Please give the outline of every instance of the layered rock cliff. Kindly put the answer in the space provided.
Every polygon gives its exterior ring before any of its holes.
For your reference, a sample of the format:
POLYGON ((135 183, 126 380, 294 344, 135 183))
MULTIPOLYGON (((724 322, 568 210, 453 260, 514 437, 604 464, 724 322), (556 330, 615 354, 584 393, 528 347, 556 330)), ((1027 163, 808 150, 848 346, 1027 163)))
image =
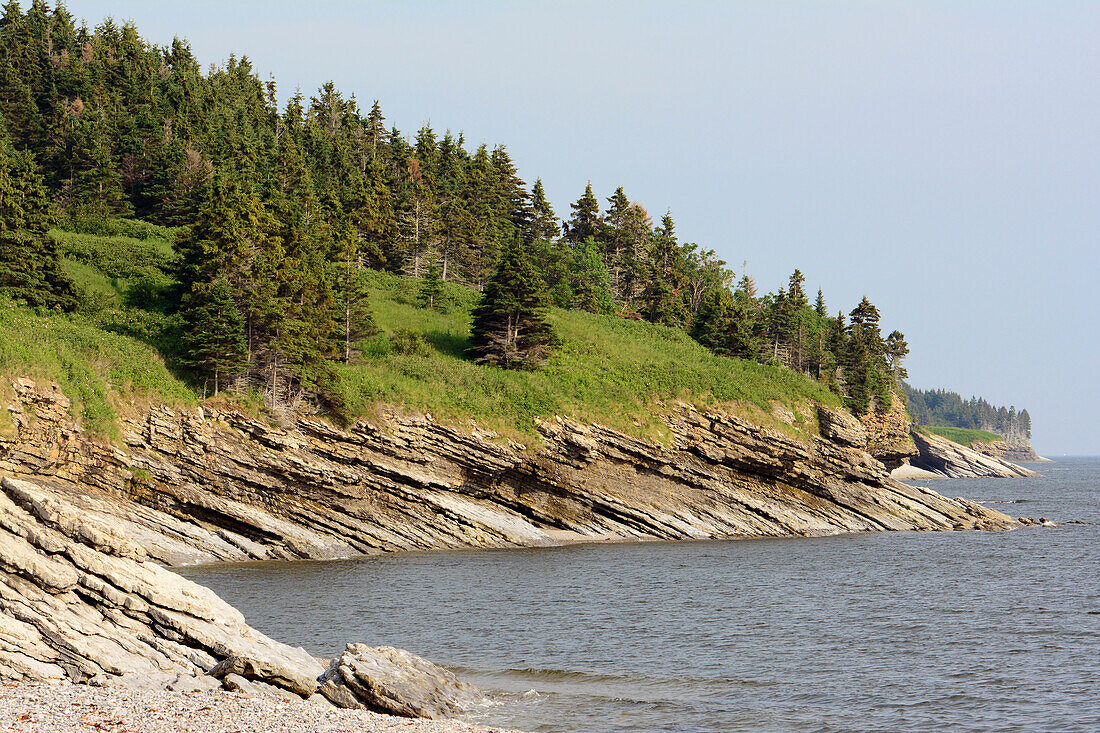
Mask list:
POLYGON ((463 712, 487 701, 481 693, 435 665, 405 651, 350 643, 343 655, 325 667, 306 652, 272 640, 247 625, 241 614, 210 591, 154 563, 140 542, 115 525, 89 515, 63 499, 47 485, 4 477, 0 483, 0 679, 11 681, 65 681, 189 691, 220 688, 255 695, 293 695, 312 699, 320 705, 367 709, 410 717, 444 718, 463 712))
POLYGON ((802 535, 901 529, 1008 528, 1014 520, 963 499, 950 499, 891 480, 884 465, 867 453, 867 429, 846 414, 821 409, 822 437, 807 444, 728 415, 702 413, 682 404, 665 418, 672 438, 664 447, 597 426, 556 417, 538 426, 544 442, 538 449, 503 443, 488 434, 441 425, 426 416, 409 418, 393 415, 340 430, 316 418, 301 418, 293 428, 280 429, 231 409, 150 407, 143 415, 123 420, 123 446, 91 440, 71 420, 68 401, 55 387, 22 380, 15 384, 16 401, 10 408, 17 434, 0 442, 0 473, 53 478, 52 489, 89 515, 115 522, 164 564, 272 558, 333 558, 374 552, 453 547, 525 546, 555 543, 563 538, 693 538, 802 535))
POLYGON ((985 443, 976 441, 967 446, 972 450, 988 456, 1015 463, 1022 463, 1049 462, 1049 460, 1038 455, 1030 444, 1011 444, 1002 440, 985 443))
POLYGON ((362 421, 344 430, 310 417, 284 430, 231 409, 151 407, 138 417, 124 419, 122 445, 90 439, 72 419, 69 401, 54 385, 18 380, 9 409, 15 431, 0 443, 0 575, 0 678, 88 680, 96 684, 138 684, 185 690, 221 687, 253 694, 287 693, 404 715, 446 717, 483 701, 481 694, 434 665, 402 651, 353 645, 328 666, 249 628, 242 616, 209 591, 170 572, 164 566, 198 562, 276 558, 328 558, 410 549, 541 545, 572 539, 692 538, 799 535, 888 530, 1011 529, 1019 523, 1002 513, 891 480, 883 463, 870 455, 868 428, 849 414, 818 407, 820 437, 806 443, 731 416, 703 413, 683 403, 666 416, 670 444, 656 445, 595 425, 558 418, 540 424, 541 448, 502 443, 490 434, 439 425, 428 416, 362 421))
POLYGON ((998 457, 980 452, 933 434, 914 431, 912 437, 918 449, 918 455, 910 458, 910 466, 943 478, 996 477, 1016 477, 1037 476, 1037 473, 998 457))

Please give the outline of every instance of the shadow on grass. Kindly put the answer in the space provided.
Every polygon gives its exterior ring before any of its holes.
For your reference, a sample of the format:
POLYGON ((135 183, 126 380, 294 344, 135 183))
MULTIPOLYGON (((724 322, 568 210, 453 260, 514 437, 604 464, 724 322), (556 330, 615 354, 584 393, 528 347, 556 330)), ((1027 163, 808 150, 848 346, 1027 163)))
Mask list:
POLYGON ((467 358, 466 351, 469 346, 469 337, 464 334, 435 330, 424 333, 424 338, 439 352, 462 359, 467 358))

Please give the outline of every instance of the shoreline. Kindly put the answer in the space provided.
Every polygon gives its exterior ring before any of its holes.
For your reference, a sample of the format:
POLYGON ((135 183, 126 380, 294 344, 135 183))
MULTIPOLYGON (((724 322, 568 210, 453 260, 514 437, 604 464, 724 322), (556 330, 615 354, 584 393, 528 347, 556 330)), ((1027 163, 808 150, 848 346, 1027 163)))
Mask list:
POLYGON ((0 685, 0 728, 15 733, 85 733, 89 730, 132 733, 177 733, 185 729, 191 733, 366 733, 398 730, 409 733, 521 733, 454 719, 444 721, 401 717, 366 711, 324 707, 292 695, 258 696, 220 691, 184 691, 149 690, 131 687, 97 687, 69 682, 49 683, 6 682, 0 685))

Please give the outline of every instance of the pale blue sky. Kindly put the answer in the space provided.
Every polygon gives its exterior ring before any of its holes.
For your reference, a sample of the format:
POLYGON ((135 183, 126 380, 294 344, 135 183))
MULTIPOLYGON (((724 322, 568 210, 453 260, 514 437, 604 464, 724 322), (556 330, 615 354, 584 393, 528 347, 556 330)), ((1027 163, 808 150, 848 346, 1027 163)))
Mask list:
POLYGON ((1100 3, 1010 2, 727 2, 665 3, 219 2, 153 3, 130 0, 69 0, 69 10, 94 25, 107 15, 135 21, 147 41, 166 45, 175 34, 189 40, 203 64, 247 54, 263 78, 275 75, 283 100, 298 86, 307 97, 328 79, 366 104, 377 97, 390 121, 409 134, 427 120, 438 130, 464 131, 470 144, 504 142, 528 182, 541 176, 560 216, 590 181, 603 199, 619 184, 654 215, 671 209, 683 238, 710 247, 771 291, 799 267, 812 288, 823 287, 830 309, 850 310, 865 293, 883 312, 885 330, 902 329, 913 351, 907 365, 914 386, 947 388, 1030 409, 1039 452, 1100 454, 1097 328, 1093 320, 1100 311, 1100 144, 1100 3))

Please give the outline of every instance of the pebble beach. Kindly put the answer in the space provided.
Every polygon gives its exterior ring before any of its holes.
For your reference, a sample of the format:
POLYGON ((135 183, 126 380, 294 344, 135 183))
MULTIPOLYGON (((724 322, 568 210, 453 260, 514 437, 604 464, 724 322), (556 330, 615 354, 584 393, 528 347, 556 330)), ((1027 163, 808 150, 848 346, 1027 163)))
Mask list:
POLYGON ((434 721, 404 718, 362 711, 325 708, 290 695, 275 697, 250 697, 222 691, 204 692, 177 692, 144 690, 120 687, 103 688, 71 684, 4 683, 0 688, 0 730, 22 733, 373 733, 385 731, 392 733, 508 733, 500 729, 483 727, 459 721, 434 721))

